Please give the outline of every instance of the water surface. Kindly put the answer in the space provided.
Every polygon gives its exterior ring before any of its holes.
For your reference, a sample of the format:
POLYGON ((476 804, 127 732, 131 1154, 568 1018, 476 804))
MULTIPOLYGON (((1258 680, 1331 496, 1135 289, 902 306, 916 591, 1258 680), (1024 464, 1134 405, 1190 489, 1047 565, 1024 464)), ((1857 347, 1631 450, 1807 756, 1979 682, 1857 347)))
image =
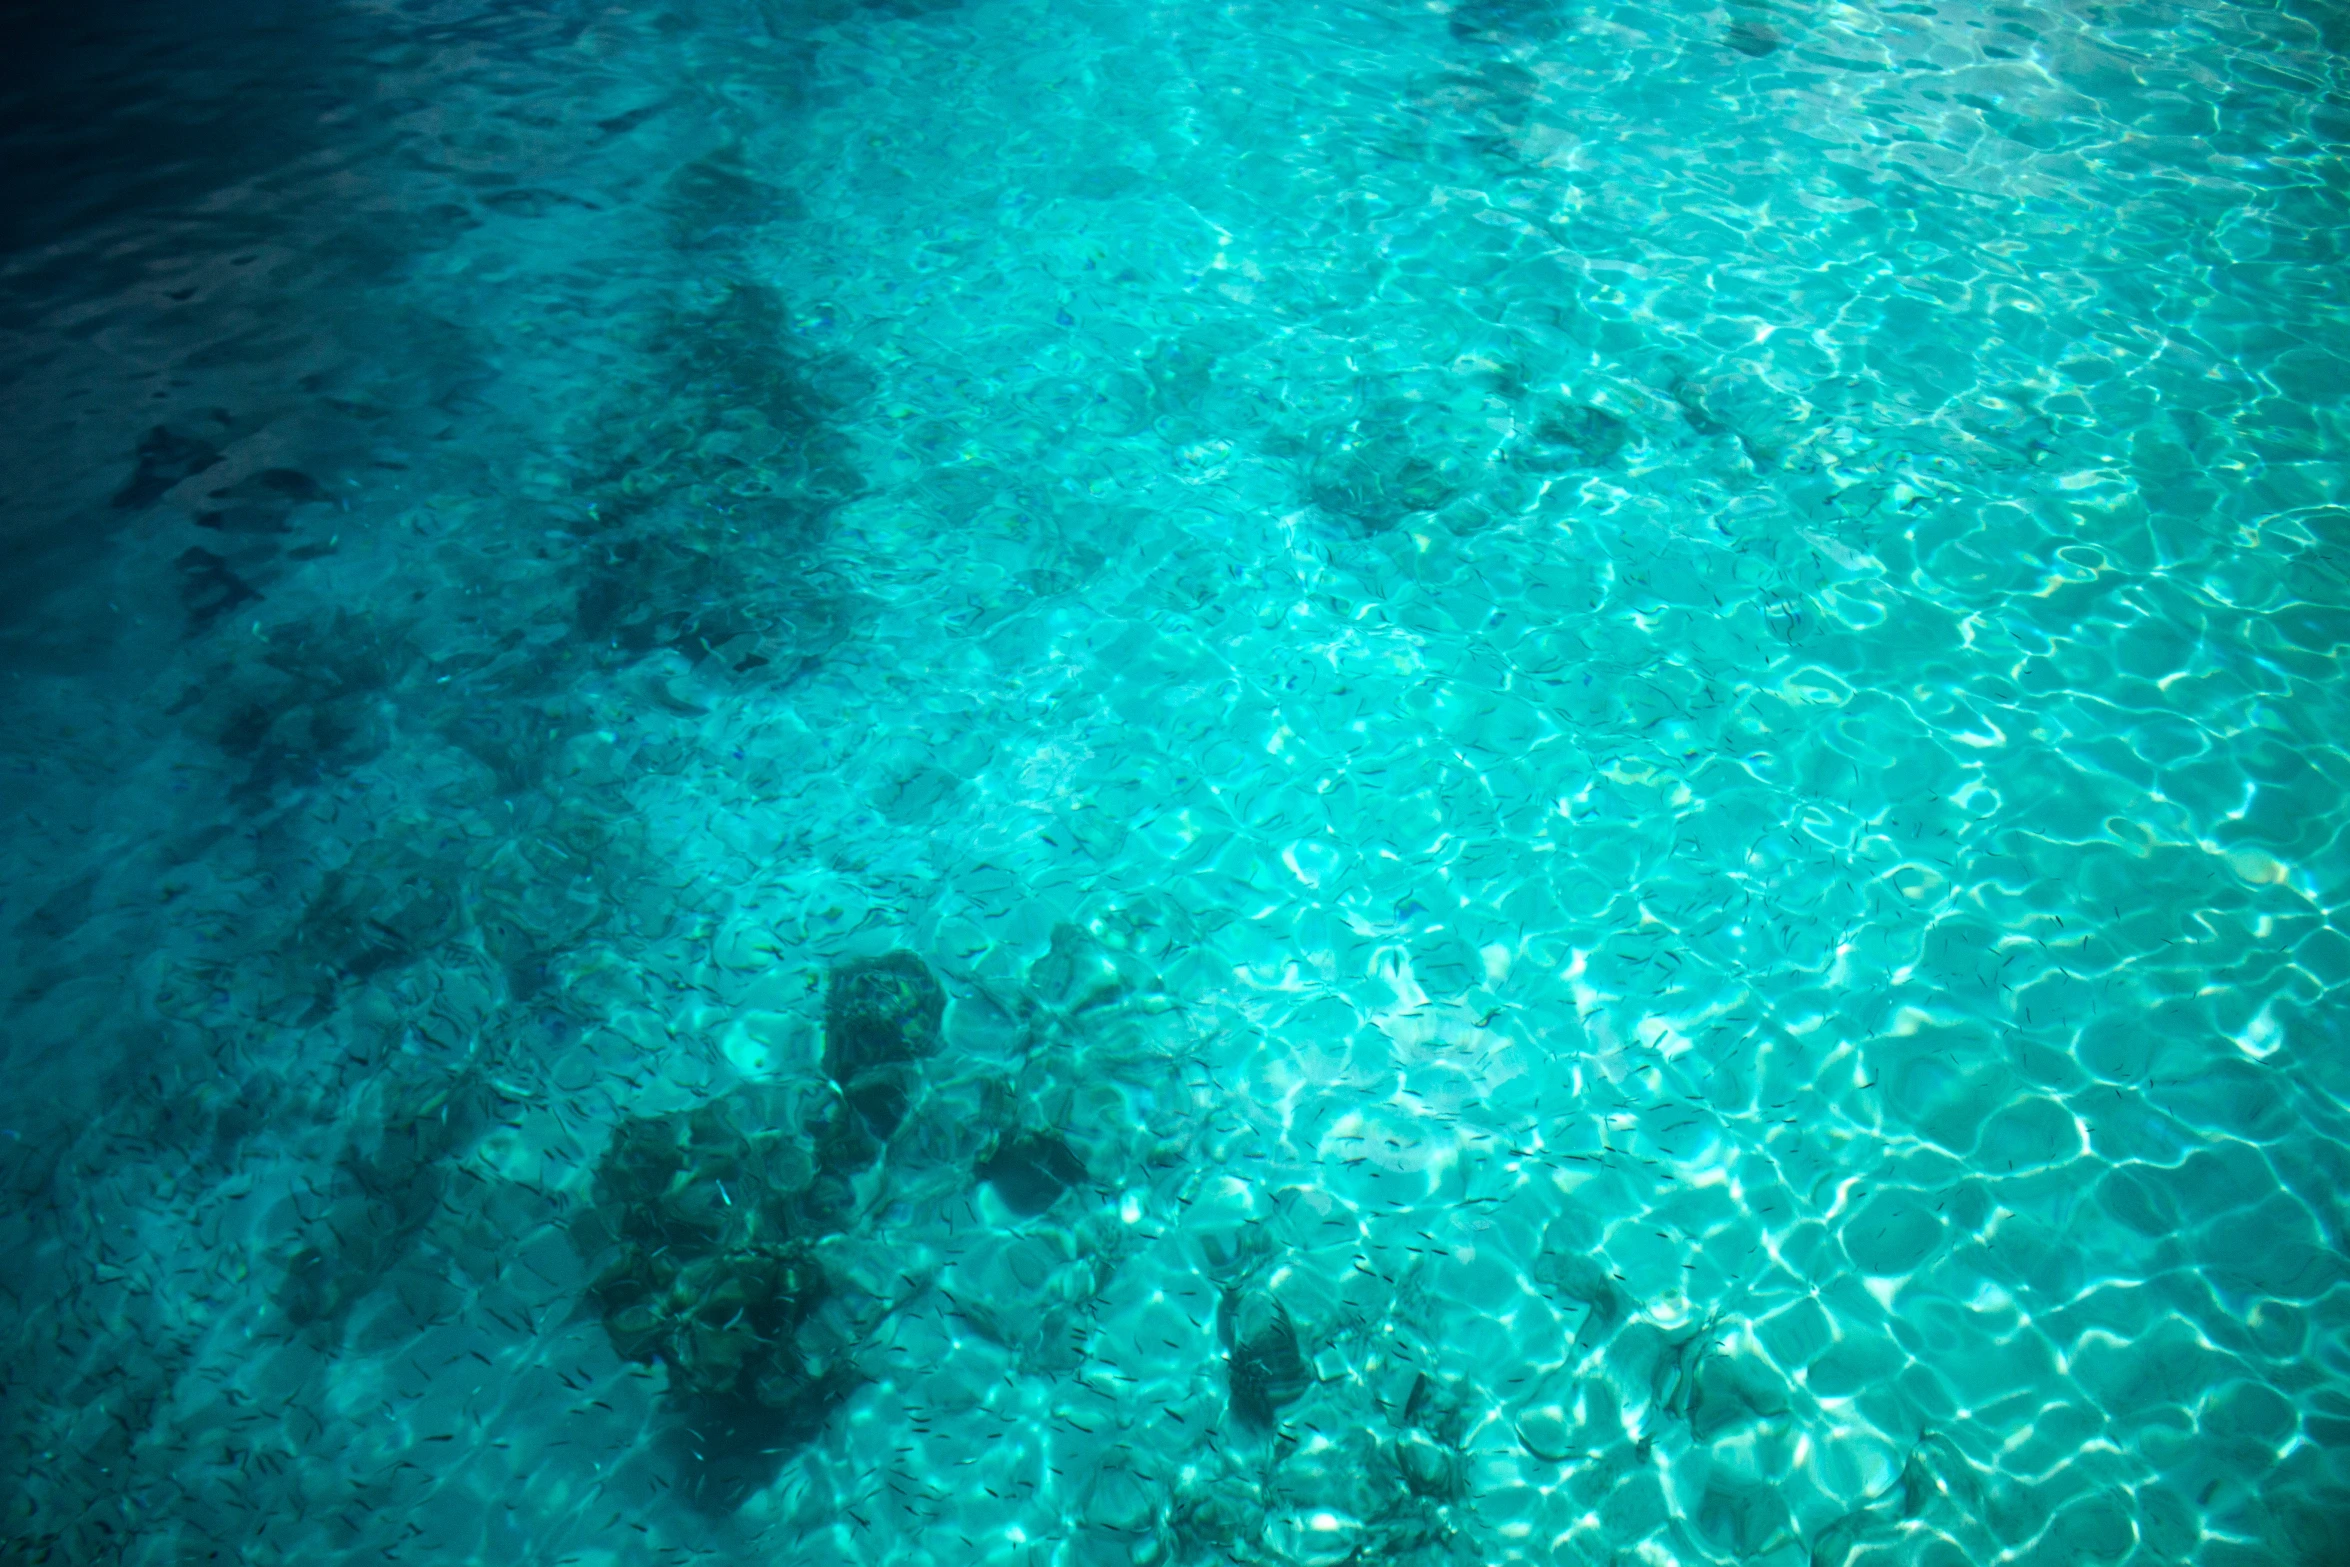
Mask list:
POLYGON ((2348 857, 2349 30, 2331 5, 1326 3, 711 0, 691 7, 288 1, 219 23, 135 3, 19 22, 5 150, 7 808, 0 1560, 986 1563, 2320 1564, 2350 1540, 2348 857))

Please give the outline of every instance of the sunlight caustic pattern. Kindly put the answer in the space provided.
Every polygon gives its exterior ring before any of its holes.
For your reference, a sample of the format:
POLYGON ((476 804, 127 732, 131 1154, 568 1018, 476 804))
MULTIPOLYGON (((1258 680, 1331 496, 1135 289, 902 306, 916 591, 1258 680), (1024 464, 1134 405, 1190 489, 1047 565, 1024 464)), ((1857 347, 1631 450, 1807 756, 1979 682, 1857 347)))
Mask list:
POLYGON ((2346 33, 2320 5, 1052 4, 346 6, 318 47, 358 105, 304 161, 230 172, 164 243, 102 215, 17 260, 16 395, 60 408, 35 497, 126 542, 22 612, 13 1061, 55 1108, 10 1111, 9 1502, 1 1560, 371 1559, 1063 1565, 2334 1563, 2350 1538, 2349 1027, 2349 341, 2346 33))

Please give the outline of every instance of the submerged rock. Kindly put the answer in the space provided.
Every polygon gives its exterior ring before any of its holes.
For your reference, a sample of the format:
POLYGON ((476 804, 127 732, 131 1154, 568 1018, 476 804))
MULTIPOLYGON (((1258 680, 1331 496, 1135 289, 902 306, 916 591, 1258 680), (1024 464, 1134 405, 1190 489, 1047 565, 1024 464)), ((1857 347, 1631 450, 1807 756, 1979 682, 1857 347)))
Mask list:
MULTIPOLYGON (((767 1482, 784 1452, 813 1435, 859 1382, 832 1316, 859 1296, 845 1285, 837 1294, 815 1246, 848 1224, 857 1207, 856 1182, 906 1116, 920 1085, 915 1064, 938 1050, 945 994, 925 965, 911 953, 895 952, 835 968, 825 994, 823 1069, 833 1088, 812 1105, 782 1083, 745 1086, 688 1112, 628 1119, 619 1126, 594 1173, 591 1202, 574 1226, 574 1242, 598 1270, 587 1293, 621 1359, 665 1366, 682 1461, 689 1462, 689 1495, 731 1506, 767 1482), (830 1325, 820 1338, 810 1320, 821 1307, 830 1325)), ((1077 1162, 1056 1142, 1005 1158, 1005 1180, 1031 1192, 1077 1162)))
POLYGON ((1564 1463, 1584 1453, 1583 1424, 1572 1378, 1562 1373, 1555 1373, 1545 1379, 1516 1409, 1511 1426, 1522 1448, 1530 1455, 1547 1462, 1564 1463))
POLYGON ((1314 1380, 1302 1356, 1295 1326, 1286 1308, 1270 1295, 1258 1290, 1227 1292, 1219 1308, 1219 1330, 1230 1348, 1229 1377, 1231 1408, 1243 1424, 1261 1428, 1270 1426, 1277 1410, 1301 1397, 1314 1380))
POLYGON ((1475 483, 1490 445, 1481 410, 1456 409, 1441 401, 1399 395, 1382 397, 1346 423, 1320 432, 1309 476, 1309 494, 1318 508, 1370 535, 1389 532, 1410 516, 1441 511, 1463 496, 1475 483))
POLYGON ((946 996, 933 975, 915 954, 903 950, 838 966, 829 978, 825 1000, 823 1070, 839 1086, 848 1105, 876 1138, 887 1138, 901 1124, 910 1105, 915 1084, 909 1065, 937 1051, 946 996))
POLYGON ((588 1291, 618 1357, 666 1367, 672 1396, 689 1422, 768 1432, 812 1430, 846 1391, 845 1368, 817 1365, 800 1344, 800 1327, 830 1291, 811 1246, 829 1227, 811 1196, 818 1174, 808 1139, 793 1122, 788 1096, 771 1088, 739 1090, 690 1112, 622 1121, 593 1176, 592 1202, 573 1230, 582 1250, 603 1264, 588 1291))
POLYGON ((876 958, 851 961, 833 970, 827 984, 824 1018, 824 1068, 837 1081, 846 1081, 872 1066, 913 1061, 936 1051, 946 997, 934 977, 916 954, 899 949, 876 958))
POLYGON ((1416 1375, 1402 1412, 1401 1420, 1405 1428, 1423 1430, 1445 1445, 1457 1448, 1467 1429, 1467 1421, 1459 1400, 1433 1379, 1422 1373, 1416 1375))
POLYGON ((1088 1178, 1084 1163, 1065 1141, 1050 1133, 1023 1135, 1003 1142, 978 1167, 979 1176, 993 1186, 1006 1205, 1022 1216, 1034 1217, 1046 1211, 1068 1188, 1088 1178))
POLYGON ((1546 0, 1461 0, 1448 15, 1448 28, 1454 38, 1502 47, 1520 47, 1554 40, 1569 25, 1572 13, 1565 7, 1546 0))
POLYGON ((1630 434, 1623 420, 1594 406, 1571 405, 1550 411, 1536 420, 1531 434, 1535 446, 1549 456, 1569 458, 1576 466, 1599 467, 1613 458, 1626 444, 1630 434))
POLYGON ((1368 534, 1388 532, 1412 514, 1438 511, 1462 494, 1465 484, 1458 460, 1444 453, 1412 451, 1406 434, 1383 430, 1365 436, 1351 432, 1334 443, 1329 454, 1314 470, 1311 498, 1327 512, 1352 521, 1368 534))
POLYGON ((797 1350, 796 1331, 826 1290, 823 1275, 802 1244, 788 1243, 717 1250, 683 1257, 674 1251, 650 1252, 632 1245, 602 1273, 591 1288, 616 1354, 625 1360, 666 1365, 672 1391, 695 1398, 781 1409, 797 1405, 819 1380, 797 1350))
POLYGON ((593 1178, 597 1214, 616 1239, 649 1250, 669 1248, 701 1253, 778 1244, 804 1229, 797 1215, 798 1200, 815 1172, 805 1140, 790 1123, 789 1106, 781 1095, 746 1089, 690 1111, 658 1117, 634 1117, 620 1123, 593 1178))
POLYGON ((1571 1347, 1579 1353, 1606 1343, 1633 1309, 1633 1302, 1616 1284, 1608 1270, 1579 1248, 1579 1236, 1570 1226, 1554 1222, 1532 1267, 1534 1279, 1562 1302, 1582 1308, 1583 1317, 1571 1347))
POLYGON ((1443 1499, 1456 1495, 1459 1485, 1460 1454, 1424 1430, 1414 1429, 1403 1432, 1394 1445, 1395 1462, 1407 1489, 1417 1496, 1443 1499))

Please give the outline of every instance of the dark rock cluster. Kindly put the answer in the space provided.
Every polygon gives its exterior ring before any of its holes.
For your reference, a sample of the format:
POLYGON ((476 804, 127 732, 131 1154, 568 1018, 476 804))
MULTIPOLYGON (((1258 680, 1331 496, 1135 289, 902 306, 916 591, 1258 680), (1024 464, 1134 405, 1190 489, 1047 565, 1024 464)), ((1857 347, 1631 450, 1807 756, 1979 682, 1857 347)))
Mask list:
POLYGON ((745 1085, 690 1111, 621 1122, 594 1175, 592 1205, 575 1226, 574 1239, 601 1265, 588 1294, 619 1356, 668 1369, 670 1399, 692 1436, 706 1500, 728 1504, 763 1483, 776 1455, 812 1434, 858 1382, 837 1333, 811 1343, 810 1318, 835 1292, 818 1247, 850 1224, 849 1179, 876 1160, 919 1088, 913 1065, 937 1049, 945 994, 918 957, 899 951, 835 969, 826 995, 823 1067, 833 1092, 812 1104, 780 1085, 745 1085))
POLYGON ((1229 1392, 1232 1410, 1243 1424, 1262 1429, 1272 1425, 1276 1411, 1302 1396, 1314 1380, 1302 1356, 1296 1329, 1287 1309, 1267 1291, 1252 1289, 1226 1292, 1219 1305, 1218 1335, 1229 1350, 1229 1392))
POLYGON ((832 974, 825 999, 823 1071, 838 1086, 852 1116, 835 1134, 875 1149, 899 1127, 912 1103, 916 1062, 936 1052, 945 998, 936 980, 914 954, 900 951, 844 965, 832 974))
POLYGON ((767 1124, 779 1104, 756 1090, 741 1090, 688 1113, 623 1121, 595 1176, 596 1216, 612 1237, 614 1253, 590 1289, 616 1351, 624 1359, 665 1364, 673 1393, 784 1410, 806 1399, 822 1377, 799 1352, 798 1328, 826 1291, 802 1208, 814 1172, 798 1129, 767 1124))

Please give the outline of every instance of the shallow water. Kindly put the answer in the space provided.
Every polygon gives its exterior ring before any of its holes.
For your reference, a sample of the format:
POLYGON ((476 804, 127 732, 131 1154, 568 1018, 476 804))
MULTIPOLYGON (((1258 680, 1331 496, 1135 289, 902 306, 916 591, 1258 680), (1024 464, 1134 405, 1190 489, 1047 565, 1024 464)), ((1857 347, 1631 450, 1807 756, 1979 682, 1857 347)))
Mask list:
POLYGON ((10 496, 0 626, 7 806, 0 1561, 1255 1563, 2316 1564, 2350 1560, 2350 912, 2349 498, 2350 25, 2328 4, 1763 6, 708 0, 694 7, 287 1, 222 29, 134 3, 15 27, 0 322, 10 496))

